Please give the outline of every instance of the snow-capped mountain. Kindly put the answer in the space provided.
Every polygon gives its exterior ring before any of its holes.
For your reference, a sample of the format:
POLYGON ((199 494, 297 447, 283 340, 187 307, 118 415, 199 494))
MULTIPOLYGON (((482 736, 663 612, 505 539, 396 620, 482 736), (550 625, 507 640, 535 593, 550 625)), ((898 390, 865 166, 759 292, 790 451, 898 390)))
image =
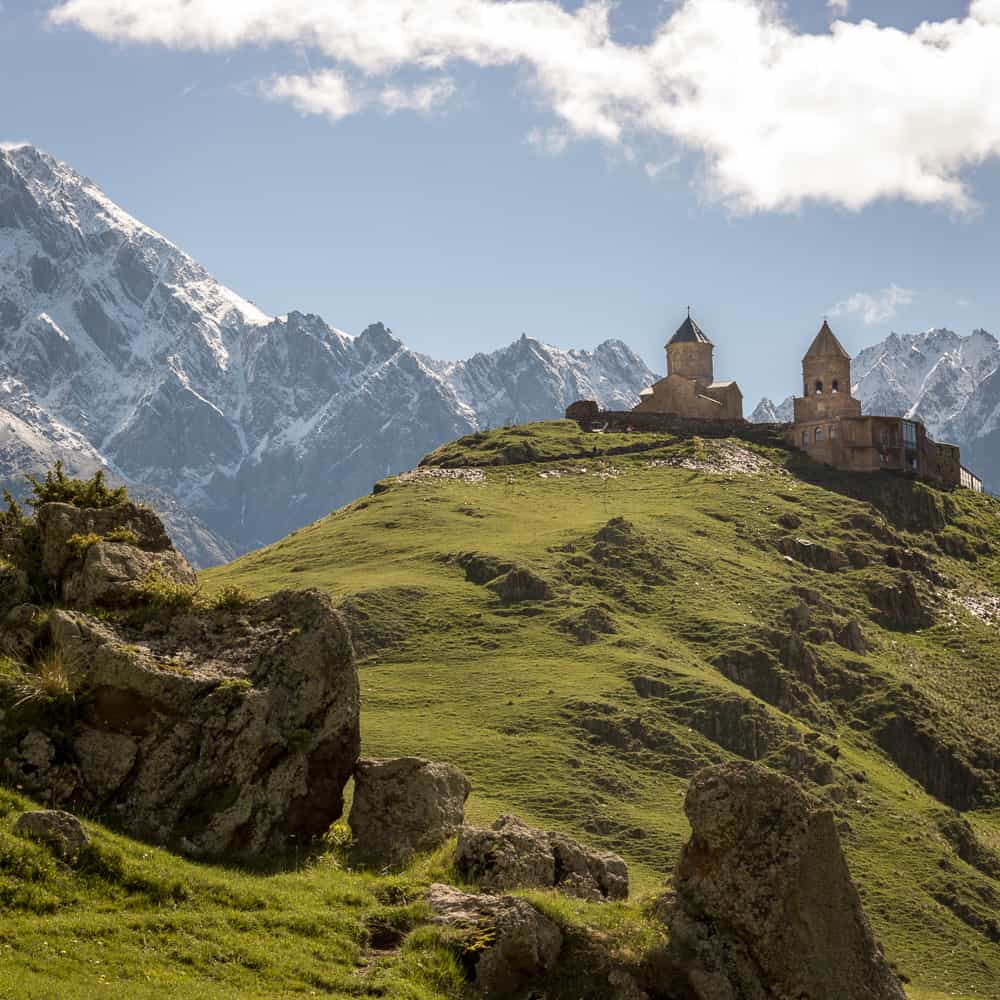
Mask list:
POLYGON ((608 341, 592 352, 560 350, 524 336, 505 349, 453 363, 435 362, 408 349, 380 323, 353 338, 312 315, 296 312, 273 318, 214 280, 196 261, 113 203, 91 181, 32 146, 0 148, 0 480, 13 481, 62 457, 72 471, 88 472, 100 465, 145 491, 149 501, 167 512, 181 545, 202 565, 271 541, 367 491, 375 479, 411 467, 420 456, 444 441, 483 426, 558 416, 576 398, 593 398, 609 406, 630 406, 655 376, 622 342, 608 341))
MULTIPOLYGON (((981 328, 966 336, 941 328, 910 335, 891 334, 884 340, 860 352, 852 361, 853 391, 867 414, 906 416, 923 421, 934 439, 959 444, 963 450, 963 463, 978 472, 990 488, 1000 491, 1000 344, 994 336, 981 328)), ((792 418, 791 397, 777 405, 764 398, 750 417, 753 422, 786 421, 792 418)))

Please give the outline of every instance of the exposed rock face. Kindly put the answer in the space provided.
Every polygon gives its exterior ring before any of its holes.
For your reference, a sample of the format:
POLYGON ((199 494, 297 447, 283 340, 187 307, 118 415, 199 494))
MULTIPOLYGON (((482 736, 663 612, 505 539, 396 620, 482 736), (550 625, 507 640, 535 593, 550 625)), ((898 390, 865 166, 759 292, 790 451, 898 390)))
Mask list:
POLYGON ((778 541, 778 549, 787 557, 810 567, 828 572, 835 572, 846 567, 848 563, 848 559, 842 552, 809 539, 786 536, 778 541))
POLYGON ((40 574, 51 582, 63 600, 80 607, 121 607, 139 599, 143 582, 153 575, 184 586, 194 586, 197 578, 188 563, 174 548, 159 519, 151 509, 130 503, 99 509, 81 508, 61 503, 49 503, 39 507, 36 517, 40 546, 40 574), (88 537, 98 537, 82 551, 79 540, 88 537))
POLYGON ((464 818, 464 804, 472 787, 461 771, 449 764, 431 762, 417 757, 405 757, 391 760, 362 759, 358 761, 355 773, 355 789, 349 821, 354 837, 352 856, 361 863, 377 867, 401 866, 416 852, 430 850, 440 845, 460 827, 464 818))
POLYGON ((671 952, 685 989, 696 1000, 765 1000, 769 998, 808 998, 812 1000, 904 1000, 903 992, 876 943, 841 852, 832 814, 812 800, 794 781, 755 765, 743 762, 706 768, 693 778, 684 805, 692 827, 692 837, 683 850, 675 875, 676 896, 668 916, 671 932, 671 952))
POLYGON ((308 592, 281 592, 236 612, 216 611, 154 619, 143 629, 114 626, 74 611, 53 611, 38 626, 71 672, 75 693, 70 719, 41 726, 30 703, 9 707, 0 722, 0 743, 8 776, 41 800, 111 813, 129 833, 193 853, 251 854, 303 842, 322 833, 342 812, 342 790, 354 767, 359 745, 359 692, 350 639, 341 618, 324 594, 308 592))
POLYGON ((562 933, 556 925, 525 900, 513 897, 468 894, 448 886, 436 884, 429 889, 428 899, 436 922, 467 938, 462 957, 469 971, 469 977, 480 995, 498 1000, 524 1000, 540 995, 535 990, 557 961, 563 940, 562 933))
POLYGON ((552 595, 551 587, 546 581, 530 570, 522 568, 514 568, 488 585, 505 602, 511 603, 548 600, 552 595))
POLYGON ((71 814, 60 810, 42 810, 23 813, 15 823, 15 832, 46 843, 62 858, 72 857, 89 843, 89 837, 77 818, 71 814))
POLYGON ((490 829, 464 827, 460 830, 455 859, 457 869, 464 878, 494 892, 520 887, 555 888, 567 894, 591 900, 624 899, 628 894, 628 872, 624 861, 615 854, 590 850, 564 834, 543 831, 529 827, 513 816, 501 816, 490 829))
POLYGON ((931 612, 926 608, 916 587, 912 576, 908 573, 901 573, 896 584, 873 583, 869 588, 868 592, 872 605, 876 609, 880 623, 888 628, 903 631, 909 631, 927 627, 933 624, 934 618, 931 612))

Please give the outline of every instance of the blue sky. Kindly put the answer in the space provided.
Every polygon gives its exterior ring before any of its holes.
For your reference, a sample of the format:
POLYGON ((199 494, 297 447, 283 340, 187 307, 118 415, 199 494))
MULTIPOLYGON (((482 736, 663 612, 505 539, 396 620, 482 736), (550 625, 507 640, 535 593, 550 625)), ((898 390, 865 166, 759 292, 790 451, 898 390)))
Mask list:
POLYGON ((240 0, 67 0, 63 3, 2 0, 0 28, 0 140, 33 142, 90 176, 126 209, 182 246, 222 280, 269 312, 311 311, 352 334, 381 319, 412 347, 439 357, 457 357, 507 344, 522 332, 561 346, 589 347, 608 337, 623 338, 659 370, 664 339, 682 319, 687 303, 716 343, 717 375, 738 378, 751 407, 762 394, 782 398, 798 384, 798 360, 825 314, 852 352, 888 334, 945 325, 966 333, 979 325, 999 333, 1000 139, 1000 0, 959 3, 793 0, 776 8, 747 0, 590 4, 535 0, 497 6, 492 0, 421 0, 420 16, 395 23, 393 10, 414 8, 414 0, 240 0))

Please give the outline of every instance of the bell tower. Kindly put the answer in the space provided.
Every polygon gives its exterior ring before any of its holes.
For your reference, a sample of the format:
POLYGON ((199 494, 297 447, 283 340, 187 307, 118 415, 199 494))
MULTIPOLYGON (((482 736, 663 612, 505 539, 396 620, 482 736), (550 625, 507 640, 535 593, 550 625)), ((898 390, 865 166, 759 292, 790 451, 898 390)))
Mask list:
POLYGON ((714 345, 691 317, 689 308, 687 317, 675 333, 666 346, 668 376, 677 375, 706 385, 714 382, 713 359, 714 345))
POLYGON ((794 399, 795 423, 823 420, 831 418, 861 415, 861 403, 852 397, 851 378, 851 360, 825 319, 821 328, 802 360, 804 395, 794 399))

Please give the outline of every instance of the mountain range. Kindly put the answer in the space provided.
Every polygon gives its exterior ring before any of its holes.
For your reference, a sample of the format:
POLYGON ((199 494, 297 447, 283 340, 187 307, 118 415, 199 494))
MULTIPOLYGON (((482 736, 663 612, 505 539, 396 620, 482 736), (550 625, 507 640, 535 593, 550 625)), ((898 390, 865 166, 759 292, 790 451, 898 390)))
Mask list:
MULTIPOLYGON (((876 415, 905 416, 922 421, 935 439, 961 445, 964 464, 978 473, 990 489, 1000 492, 1000 344, 992 334, 980 328, 965 336, 948 329, 940 328, 909 335, 893 333, 878 343, 861 351, 852 361, 853 394, 862 401, 863 412, 876 415)), ((763 398, 749 419, 757 423, 792 420, 792 397, 778 404, 763 398)))
POLYGON ((503 349, 456 362, 439 362, 410 350, 380 322, 353 338, 307 312, 272 317, 218 282, 190 256, 121 209, 90 180, 31 145, 0 148, 0 482, 13 485, 60 459, 76 474, 103 466, 161 512, 178 544, 195 563, 206 566, 268 543, 369 491, 374 480, 412 467, 421 456, 452 437, 500 424, 558 417, 575 398, 592 398, 611 408, 631 407, 655 376, 623 342, 611 339, 591 351, 561 350, 525 336, 503 349))

